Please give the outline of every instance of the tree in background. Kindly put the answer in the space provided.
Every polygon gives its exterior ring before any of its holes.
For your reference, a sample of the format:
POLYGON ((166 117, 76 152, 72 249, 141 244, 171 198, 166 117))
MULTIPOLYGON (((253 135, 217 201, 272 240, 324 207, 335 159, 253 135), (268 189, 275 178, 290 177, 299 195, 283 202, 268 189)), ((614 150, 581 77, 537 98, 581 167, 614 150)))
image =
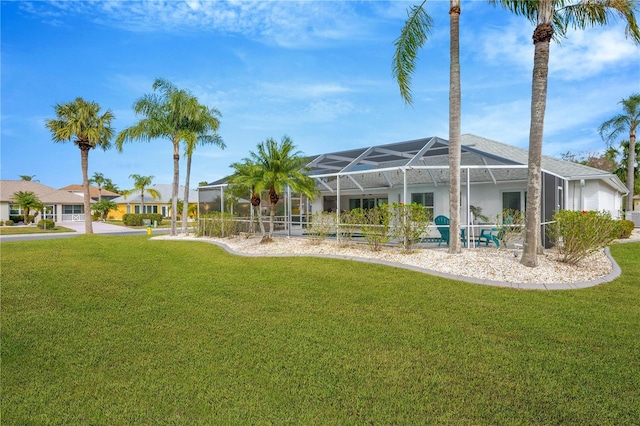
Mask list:
POLYGON ((83 181, 85 228, 85 234, 93 234, 92 223, 90 219, 91 205, 88 172, 88 159, 89 151, 97 147, 107 151, 111 146, 111 140, 114 131, 110 124, 115 115, 108 109, 104 114, 100 114, 100 106, 94 102, 88 102, 78 96, 75 101, 64 104, 58 104, 54 107, 57 118, 46 120, 46 126, 52 133, 52 141, 63 143, 74 139, 74 143, 81 151, 81 164, 83 181))
MULTIPOLYGON (((461 11, 460 0, 450 0, 450 79, 449 102, 449 165, 450 187, 449 196, 450 234, 455 235, 460 234, 460 188, 461 140, 461 96, 459 46, 459 22, 461 11)), ((399 85, 401 94, 406 103, 411 104, 412 100, 410 89, 412 75, 415 69, 415 62, 417 58, 417 51, 426 41, 432 25, 431 17, 424 11, 425 0, 418 6, 413 6, 408 13, 408 17, 399 37, 395 42, 396 48, 393 60, 393 74, 399 85)), ((456 254, 461 253, 461 241, 457 238, 452 238, 449 245, 449 253, 456 254)))
POLYGON ((536 25, 533 33, 534 55, 532 82, 531 114, 529 144, 527 198, 526 223, 524 247, 521 262, 524 266, 535 267, 538 263, 538 254, 542 252, 541 237, 541 161, 547 94, 548 70, 551 39, 565 37, 568 27, 580 29, 598 25, 606 25, 617 15, 627 22, 626 33, 636 41, 640 41, 640 35, 635 16, 637 9, 635 0, 610 0, 582 1, 570 4, 565 0, 490 0, 518 15, 523 16, 536 25))
POLYGON ((177 205, 179 186, 179 176, 180 142, 199 134, 205 128, 207 119, 201 106, 196 98, 187 91, 179 89, 166 79, 156 79, 152 87, 155 93, 145 95, 134 103, 133 108, 136 114, 144 117, 136 124, 120 132, 116 139, 116 148, 121 151, 125 141, 148 141, 158 138, 170 140, 173 146, 173 169, 171 219, 171 229, 170 233, 173 237, 177 232, 177 205))
POLYGON ((134 188, 132 189, 123 191, 123 195, 125 199, 131 194, 139 192, 141 197, 141 206, 140 213, 144 213, 144 200, 145 192, 149 194, 152 198, 154 200, 161 198, 160 192, 152 188, 148 188, 151 186, 154 176, 144 176, 136 174, 133 174, 128 177, 134 180, 134 188))
POLYGON ((30 181, 39 182, 39 180, 35 179, 34 179, 36 175, 19 175, 22 181, 30 181))
POLYGON ((39 210, 43 208, 43 203, 39 199, 34 192, 28 191, 17 191, 12 195, 11 202, 15 205, 19 207, 23 210, 23 221, 25 225, 29 223, 29 214, 31 210, 39 210))
POLYGON ((98 200, 99 202, 102 198, 102 188, 105 182, 105 179, 103 174, 102 173, 94 172, 94 173, 91 179, 89 179, 89 183, 95 183, 98 188, 99 196, 98 200))
POLYGON ((186 233, 189 214, 189 191, 191 164, 193 153, 197 144, 206 145, 215 145, 223 149, 226 147, 221 137, 216 133, 219 127, 219 121, 217 117, 220 117, 220 112, 214 108, 210 108, 200 105, 201 114, 197 119, 203 127, 197 132, 186 135, 184 139, 185 145, 185 154, 187 158, 186 165, 186 173, 184 189, 183 206, 180 210, 182 213, 182 233, 186 233))
POLYGON ((111 179, 107 178, 105 178, 105 180, 103 184, 103 189, 114 193, 121 194, 122 191, 113 183, 111 179))
POLYGON ((633 198, 635 187, 634 183, 637 171, 636 160, 636 131, 640 122, 640 94, 635 94, 619 102, 622 106, 623 112, 604 122, 599 128, 599 132, 602 138, 610 144, 619 136, 628 132, 629 139, 627 142, 626 183, 629 193, 626 199, 626 211, 633 211, 633 198))
POLYGON ((92 207, 94 211, 100 212, 100 217, 103 221, 107 219, 109 212, 118 208, 117 204, 111 200, 107 198, 103 198, 94 203, 92 207))
POLYGON ((250 162, 258 167, 258 173, 261 177, 261 182, 259 187, 268 190, 270 202, 270 225, 268 238, 263 238, 263 242, 269 242, 273 236, 276 206, 279 199, 286 187, 297 193, 303 194, 312 199, 316 196, 316 186, 314 180, 305 174, 307 161, 300 151, 296 151, 292 140, 287 136, 283 136, 280 143, 271 138, 257 145, 257 152, 250 152, 250 162))
POLYGON ((263 237, 264 238, 266 234, 262 220, 262 215, 260 207, 261 201, 261 193, 264 188, 263 171, 257 164, 250 159, 246 158, 241 162, 232 163, 230 167, 234 170, 232 175, 230 176, 228 190, 234 197, 238 198, 245 197, 248 193, 250 198, 251 210, 258 212, 251 217, 256 217, 263 237))

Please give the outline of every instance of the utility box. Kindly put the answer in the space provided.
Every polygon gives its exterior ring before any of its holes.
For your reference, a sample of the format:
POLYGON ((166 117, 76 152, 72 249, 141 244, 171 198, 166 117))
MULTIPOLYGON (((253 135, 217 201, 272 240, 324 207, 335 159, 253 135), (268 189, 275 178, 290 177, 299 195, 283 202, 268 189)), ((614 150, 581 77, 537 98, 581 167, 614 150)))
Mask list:
POLYGON ((626 219, 631 221, 635 224, 633 225, 637 228, 640 227, 640 211, 627 211, 626 214, 626 219))

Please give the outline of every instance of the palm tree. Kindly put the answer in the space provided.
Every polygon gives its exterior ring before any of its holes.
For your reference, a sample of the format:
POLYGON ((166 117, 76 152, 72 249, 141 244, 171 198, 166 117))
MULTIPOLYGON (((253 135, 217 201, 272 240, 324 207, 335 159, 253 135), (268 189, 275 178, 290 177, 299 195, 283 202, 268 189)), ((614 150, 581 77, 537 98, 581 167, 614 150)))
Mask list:
POLYGON ((119 206, 114 202, 108 198, 104 198, 99 200, 92 206, 94 211, 100 212, 100 216, 103 221, 107 219, 108 215, 111 210, 116 210, 119 206))
POLYGON ((104 176, 102 173, 94 172, 94 173, 91 179, 89 179, 89 183, 94 183, 98 186, 99 196, 98 201, 102 200, 101 193, 103 184, 104 186, 105 180, 104 176))
MULTIPOLYGON (((450 80, 449 103, 449 144, 450 204, 450 235, 458 235, 460 231, 460 175, 461 153, 461 92, 460 77, 459 36, 460 0, 450 0, 450 80)), ((396 49, 393 62, 393 73, 399 85, 401 94, 406 103, 411 104, 412 100, 410 91, 411 75, 414 71, 417 51, 426 41, 433 22, 424 9, 425 0, 418 6, 414 6, 410 9, 407 20, 399 38, 395 41, 396 49)), ((457 238, 452 238, 449 247, 449 253, 456 254, 461 253, 461 241, 457 238)))
POLYGON ((103 185, 103 189, 107 190, 111 192, 118 193, 118 194, 121 192, 119 188, 113 183, 111 179, 107 178, 105 178, 103 185))
POLYGON ((636 42, 640 41, 640 32, 635 18, 636 6, 635 0, 584 0, 569 4, 564 0, 490 0, 518 15, 522 15, 536 25, 533 35, 533 41, 535 48, 532 81, 531 116, 529 142, 527 201, 529 207, 526 211, 525 238, 521 263, 532 268, 538 265, 537 255, 542 252, 541 237, 541 160, 547 92, 548 68, 551 40, 555 37, 564 37, 569 26, 581 29, 597 25, 604 25, 617 16, 625 20, 627 24, 626 31, 636 42))
POLYGON ((134 180, 134 188, 132 189, 123 191, 123 195, 125 199, 129 195, 133 193, 139 192, 141 197, 141 204, 140 213, 144 213, 144 201, 145 191, 151 196, 153 200, 161 198, 160 192, 150 187, 154 176, 144 176, 136 174, 133 174, 128 177, 134 180))
POLYGON ((22 181, 31 181, 38 182, 38 180, 36 179, 34 179, 36 175, 19 175, 22 181))
POLYGON ((98 147, 107 151, 111 146, 111 139, 114 132, 110 122, 115 118, 110 109, 100 116, 100 106, 95 102, 88 102, 78 96, 75 101, 64 104, 58 104, 54 107, 57 119, 50 119, 46 120, 46 126, 52 133, 52 141, 64 143, 73 139, 81 153, 81 164, 83 180, 85 224, 85 234, 93 234, 92 223, 90 219, 91 203, 88 174, 88 155, 90 150, 98 147))
POLYGON ((628 131, 629 139, 626 151, 627 155, 626 172, 626 184, 629 191, 626 200, 626 211, 633 211, 634 184, 636 165, 636 130, 640 123, 640 94, 635 94, 621 101, 623 113, 619 114, 604 122, 599 128, 599 133, 604 140, 610 143, 620 135, 628 131))
POLYGON ((23 221, 25 225, 29 223, 29 214, 31 209, 38 210, 43 208, 43 204, 38 198, 34 192, 28 191, 17 191, 12 195, 11 202, 19 207, 23 210, 23 221))
POLYGON ((250 152, 250 159, 259 169, 261 176, 260 188, 268 189, 270 202, 270 220, 269 237, 263 241, 270 241, 273 236, 276 205, 282 192, 287 186, 294 192, 303 194, 312 199, 316 194, 316 188, 314 180, 305 174, 307 161, 300 151, 295 151, 296 147, 288 136, 284 136, 279 144, 274 139, 270 138, 257 145, 257 152, 250 152))
POLYGON ((265 237, 265 231, 260 207, 261 201, 260 194, 263 188, 263 170, 254 162, 250 159, 245 158, 242 162, 233 163, 230 167, 235 170, 229 179, 228 191, 236 197, 246 196, 247 192, 250 194, 250 199, 251 209, 258 212, 256 216, 259 224, 262 236, 265 237))
POLYGON ((169 139, 173 146, 173 170, 171 222, 171 229, 170 233, 173 237, 177 232, 177 203, 179 188, 179 176, 180 142, 202 131, 205 126, 205 118, 202 113, 202 106, 198 104, 197 99, 185 90, 179 90, 170 82, 164 79, 156 79, 153 84, 153 90, 160 92, 145 95, 134 103, 133 108, 135 113, 144 116, 138 123, 120 132, 116 139, 116 148, 121 151, 125 141, 149 141, 156 138, 169 139))
POLYGON ((187 232, 188 205, 189 199, 189 185, 192 156, 196 146, 199 143, 203 145, 209 144, 218 146, 223 150, 226 146, 221 137, 216 134, 219 127, 219 121, 217 117, 221 115, 219 111, 213 108, 209 108, 205 106, 201 106, 201 116, 199 120, 203 127, 196 133, 185 137, 185 154, 187 158, 186 165, 186 173, 182 213, 182 234, 187 232))

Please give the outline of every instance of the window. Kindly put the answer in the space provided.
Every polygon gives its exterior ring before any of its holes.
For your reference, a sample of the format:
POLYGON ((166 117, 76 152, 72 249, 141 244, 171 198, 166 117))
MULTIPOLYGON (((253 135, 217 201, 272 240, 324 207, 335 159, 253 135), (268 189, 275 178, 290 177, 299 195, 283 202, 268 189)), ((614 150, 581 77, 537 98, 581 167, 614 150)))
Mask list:
POLYGON ((13 204, 11 205, 10 206, 10 213, 9 211, 10 216, 12 216, 23 215, 23 211, 21 207, 18 205, 13 204))
POLYGON ((522 211, 526 209, 526 191, 515 191, 511 192, 502 192, 502 210, 513 210, 522 211), (524 206, 525 208, 521 207, 524 206))
MULTIPOLYGON (((143 213, 157 213, 158 209, 157 205, 144 205, 143 208, 143 213)), ((134 209, 134 213, 139 215, 140 211, 140 206, 135 204, 134 209)))
POLYGON ((388 204, 388 198, 350 198, 349 201, 349 211, 357 208, 361 208, 365 210, 371 209, 377 206, 380 206, 384 204, 388 204))
POLYGON ((433 217, 434 209, 434 195, 433 191, 428 193, 411 193, 411 203, 415 203, 424 206, 426 211, 431 214, 431 217, 433 217))
POLYGON ((64 205, 63 208, 63 214, 82 214, 84 211, 84 206, 82 205, 64 205))

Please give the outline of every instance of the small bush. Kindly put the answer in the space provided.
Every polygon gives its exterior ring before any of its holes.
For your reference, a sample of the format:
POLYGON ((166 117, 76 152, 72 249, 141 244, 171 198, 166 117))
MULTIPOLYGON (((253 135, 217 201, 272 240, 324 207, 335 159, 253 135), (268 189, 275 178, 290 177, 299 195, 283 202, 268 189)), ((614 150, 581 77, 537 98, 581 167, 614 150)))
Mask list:
POLYGON ((6 220, 5 223, 6 226, 12 226, 14 225, 14 221, 12 220, 6 220))
POLYGON ((308 233, 311 237, 313 241, 319 242, 323 240, 328 236, 336 233, 336 218, 335 213, 325 212, 315 212, 312 217, 311 223, 308 229, 308 233))
POLYGON ((356 222, 362 224, 362 231, 365 239, 373 251, 377 251, 381 249, 382 245, 389 241, 390 237, 389 229, 391 216, 390 210, 388 204, 384 204, 367 210, 363 209, 355 209, 351 211, 356 222))
POLYGON ((619 220, 618 222, 618 226, 620 231, 619 236, 620 239, 626 239, 630 238, 631 234, 634 230, 635 226, 634 222, 629 220, 619 220))
POLYGON ((54 229, 55 227, 55 223, 53 220, 47 219, 43 219, 39 221, 37 225, 39 229, 54 229))
POLYGON ((431 216, 430 212, 421 205, 416 203, 408 204, 401 204, 393 203, 391 209, 392 216, 391 227, 391 235, 403 244, 405 252, 411 252, 414 246, 421 238, 423 234, 427 231, 431 216))
POLYGON ((560 261, 571 264, 576 264, 595 251, 608 245, 620 236, 620 228, 616 221, 612 219, 609 213, 593 211, 574 211, 564 210, 555 214, 553 218, 554 222, 549 228, 549 235, 555 242, 560 257, 560 261))
POLYGON ((162 222, 162 217, 160 214, 148 213, 142 214, 124 214, 122 218, 123 224, 127 226, 143 226, 145 219, 149 220, 152 224, 156 221, 159 226, 162 222))
POLYGON ((240 230, 240 224, 236 215, 225 213, 216 212, 207 215, 200 218, 199 223, 199 227, 197 233, 199 236, 214 237, 219 237, 221 238, 234 236, 239 234, 240 230))

